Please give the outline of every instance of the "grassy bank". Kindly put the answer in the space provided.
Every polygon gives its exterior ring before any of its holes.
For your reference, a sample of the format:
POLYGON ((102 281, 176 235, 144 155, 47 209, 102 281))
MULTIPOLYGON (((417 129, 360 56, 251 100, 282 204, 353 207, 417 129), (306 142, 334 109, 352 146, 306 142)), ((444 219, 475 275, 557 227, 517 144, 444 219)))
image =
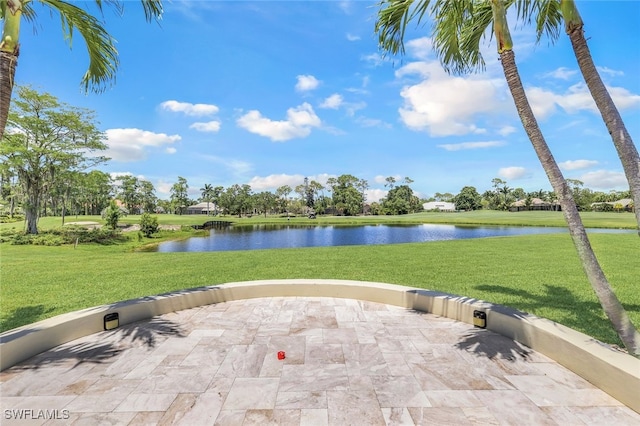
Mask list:
MULTIPOLYGON (((316 219, 309 219, 305 217, 293 217, 289 218, 278 216, 254 216, 250 218, 245 217, 225 216, 208 217, 204 215, 157 215, 160 225, 200 225, 209 220, 223 220, 242 225, 247 225, 264 223, 271 224, 282 224, 287 223, 298 224, 337 225, 360 225, 386 223, 391 224, 418 224, 422 223, 472 225, 533 226, 565 227, 566 223, 561 212, 541 211, 519 212, 488 211, 481 211, 450 213, 426 212, 421 213, 397 216, 357 216, 353 217, 337 216, 320 216, 316 219)), ((584 212, 580 214, 586 228, 596 228, 637 229, 634 215, 630 213, 594 212, 584 212)), ((61 226, 62 222, 60 217, 42 217, 38 224, 41 229, 45 229, 61 226)), ((67 216, 64 222, 87 221, 93 221, 104 224, 100 216, 67 216)), ((140 215, 129 215, 121 218, 119 223, 123 225, 140 223, 140 215)), ((0 223, 0 230, 13 228, 19 230, 24 228, 24 222, 0 223)))
MULTIPOLYGON (((469 240, 373 246, 357 246, 200 253, 154 253, 132 252, 133 243, 107 246, 86 245, 53 247, 1 245, 2 277, 0 327, 3 331, 59 314, 92 306, 181 289, 243 280, 289 278, 327 278, 378 281, 443 291, 499 303, 554 320, 606 342, 619 344, 618 338, 606 319, 584 275, 570 239, 567 234, 551 234, 469 240)), ((592 234, 592 243, 611 282, 636 325, 640 327, 640 294, 637 290, 637 278, 640 274, 640 257, 638 253, 638 236, 634 234, 592 234)), ((446 214, 450 218, 458 214, 446 214)))

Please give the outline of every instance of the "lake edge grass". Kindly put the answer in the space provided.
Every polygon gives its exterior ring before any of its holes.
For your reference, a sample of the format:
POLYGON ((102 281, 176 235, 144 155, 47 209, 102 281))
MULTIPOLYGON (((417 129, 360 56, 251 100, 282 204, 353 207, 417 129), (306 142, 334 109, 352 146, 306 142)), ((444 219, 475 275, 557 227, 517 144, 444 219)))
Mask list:
MULTIPOLYGON (((191 215, 156 214, 160 225, 182 225, 187 226, 200 225, 209 220, 228 221, 235 225, 274 224, 327 225, 364 225, 387 224, 439 224, 481 226, 524 226, 567 227, 562 212, 542 211, 511 212, 487 210, 465 212, 426 212, 394 216, 319 216, 315 219, 299 216, 288 217, 281 215, 261 216, 255 215, 251 217, 191 215)), ((581 215, 585 228, 638 229, 633 213, 594 212, 582 212, 581 215)), ((61 217, 42 217, 37 225, 42 229, 47 229, 62 226, 61 217)), ((105 224, 104 220, 99 216, 66 216, 65 223, 89 221, 105 224)), ((139 223, 141 215, 130 215, 120 218, 119 225, 130 225, 139 223)), ((24 221, 9 223, 0 223, 0 230, 7 229, 20 230, 24 228, 24 221)))

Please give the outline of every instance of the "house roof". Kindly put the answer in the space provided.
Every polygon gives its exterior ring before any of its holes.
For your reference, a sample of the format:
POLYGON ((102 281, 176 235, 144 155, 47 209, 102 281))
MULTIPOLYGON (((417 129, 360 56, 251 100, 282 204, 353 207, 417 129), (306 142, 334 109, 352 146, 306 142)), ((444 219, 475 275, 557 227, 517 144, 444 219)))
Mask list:
POLYGON ((202 202, 195 205, 189 206, 188 205, 188 209, 204 209, 211 208, 209 209, 215 208, 215 204, 211 202, 207 203, 208 202, 202 202))
POLYGON ((633 203, 633 199, 629 198, 626 198, 611 202, 600 202, 592 203, 592 205, 605 204, 609 204, 613 206, 617 205, 618 204, 623 205, 621 206, 626 207, 633 203))

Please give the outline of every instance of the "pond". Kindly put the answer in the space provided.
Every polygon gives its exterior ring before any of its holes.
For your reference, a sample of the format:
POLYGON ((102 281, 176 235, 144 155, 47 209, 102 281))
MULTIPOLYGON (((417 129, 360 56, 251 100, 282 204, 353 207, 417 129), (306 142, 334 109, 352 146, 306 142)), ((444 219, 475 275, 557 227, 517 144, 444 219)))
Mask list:
MULTIPOLYGON (((466 226, 423 224, 417 225, 318 226, 272 225, 231 226, 211 230, 209 235, 204 237, 195 237, 181 241, 172 241, 159 244, 153 251, 162 252, 195 252, 245 250, 331 246, 389 244, 433 241, 533 234, 561 233, 568 232, 566 228, 550 227, 466 226)), ((616 232, 616 230, 599 230, 605 232, 616 232)), ((596 229, 589 232, 598 232, 596 229)))

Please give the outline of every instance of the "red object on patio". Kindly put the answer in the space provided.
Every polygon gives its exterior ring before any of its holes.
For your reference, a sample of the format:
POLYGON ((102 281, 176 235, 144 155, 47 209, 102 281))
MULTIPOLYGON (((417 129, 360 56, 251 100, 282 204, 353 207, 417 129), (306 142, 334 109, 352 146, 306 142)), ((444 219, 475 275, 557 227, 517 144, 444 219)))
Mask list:
POLYGON ((283 351, 279 351, 277 354, 278 359, 281 360, 285 359, 285 352, 283 351))

